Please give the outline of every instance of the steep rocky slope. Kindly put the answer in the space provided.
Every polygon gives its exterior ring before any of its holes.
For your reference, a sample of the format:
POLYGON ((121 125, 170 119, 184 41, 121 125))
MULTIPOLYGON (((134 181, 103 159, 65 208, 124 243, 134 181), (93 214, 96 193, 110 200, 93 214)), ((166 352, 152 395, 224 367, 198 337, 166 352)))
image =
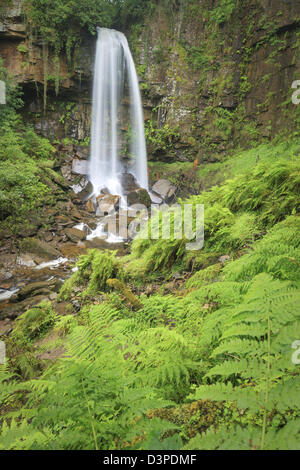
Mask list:
MULTIPOLYGON (((245 146, 262 139, 269 139, 282 130, 288 128, 291 132, 297 128, 298 110, 291 102, 292 82, 300 77, 299 35, 300 27, 300 0, 228 1, 198 0, 165 2, 156 0, 145 16, 143 23, 131 25, 127 32, 137 63, 143 92, 145 116, 147 123, 149 159, 171 161, 203 161, 219 159, 231 148, 238 145, 245 146)), ((2 11, 0 31, 0 53, 9 69, 22 85, 25 92, 26 108, 38 131, 52 138, 70 137, 81 140, 89 137, 92 66, 94 58, 95 37, 86 31, 71 66, 67 65, 66 50, 59 54, 59 93, 55 96, 57 65, 54 51, 50 49, 45 56, 41 38, 30 36, 30 18, 25 20, 22 10, 22 1, 18 0, 2 11), (48 97, 46 115, 43 115, 43 88, 46 81, 48 97)))

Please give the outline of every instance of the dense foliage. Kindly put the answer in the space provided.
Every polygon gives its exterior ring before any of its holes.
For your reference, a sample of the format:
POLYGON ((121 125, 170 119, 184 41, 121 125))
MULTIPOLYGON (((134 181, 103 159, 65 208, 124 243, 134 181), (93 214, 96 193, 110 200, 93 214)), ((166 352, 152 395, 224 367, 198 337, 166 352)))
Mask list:
POLYGON ((68 301, 76 291, 82 308, 77 316, 56 317, 48 304, 42 305, 21 316, 11 339, 10 362, 1 368, 2 431, 0 437, 0 448, 17 449, 298 449, 300 429, 299 412, 300 371, 293 346, 300 333, 300 297, 299 180, 300 168, 297 158, 287 160, 283 154, 271 168, 263 162, 237 179, 232 179, 192 199, 206 203, 206 243, 203 250, 191 254, 175 245, 178 241, 156 240, 141 248, 141 241, 135 241, 132 255, 122 263, 115 253, 93 251, 79 259, 78 270, 62 289, 61 296, 68 301), (156 261, 157 275, 169 279, 171 264, 175 264, 177 270, 194 271, 175 295, 164 294, 164 285, 156 294, 139 296, 139 302, 132 303, 129 289, 117 289, 124 281, 133 288, 138 280, 128 280, 133 273, 139 273, 139 283, 145 282, 150 266, 150 254, 156 261), (54 363, 40 359, 42 351, 64 350, 54 363), (227 253, 227 262, 218 258, 227 253))
MULTIPOLYGON (((0 79, 6 83, 6 105, 1 105, 0 110, 0 221, 1 227, 8 227, 13 230, 20 224, 24 227, 30 223, 28 218, 34 209, 38 209, 41 205, 54 200, 54 194, 50 194, 54 187, 49 178, 48 174, 53 166, 54 149, 48 140, 37 135, 29 125, 25 125, 17 111, 22 105, 21 92, 0 61, 0 79)), ((39 209, 35 214, 39 214, 39 209)))

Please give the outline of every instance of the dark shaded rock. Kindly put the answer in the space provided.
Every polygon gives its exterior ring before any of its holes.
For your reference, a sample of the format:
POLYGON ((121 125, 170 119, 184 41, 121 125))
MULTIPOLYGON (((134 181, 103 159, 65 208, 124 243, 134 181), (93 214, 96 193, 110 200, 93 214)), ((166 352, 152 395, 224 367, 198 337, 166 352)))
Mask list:
POLYGON ((120 180, 123 190, 125 194, 131 191, 138 189, 139 187, 135 178, 131 173, 123 173, 120 178, 120 180))
POLYGON ((146 189, 142 188, 139 188, 129 192, 127 195, 127 204, 130 206, 137 204, 142 204, 147 207, 151 207, 151 199, 146 189))
POLYGON ((23 300, 22 302, 17 302, 19 303, 9 305, 7 308, 3 309, 0 313, 0 320, 3 320, 7 318, 11 320, 15 319, 16 318, 30 308, 40 303, 45 300, 49 300, 48 296, 42 295, 38 295, 31 298, 23 300))
POLYGON ((90 147, 76 146, 74 150, 75 150, 75 154, 79 159, 86 160, 89 158, 90 151, 90 147))
POLYGON ((92 195, 93 191, 93 186, 91 182, 88 182, 87 184, 81 191, 76 194, 77 198, 81 201, 85 201, 92 195))

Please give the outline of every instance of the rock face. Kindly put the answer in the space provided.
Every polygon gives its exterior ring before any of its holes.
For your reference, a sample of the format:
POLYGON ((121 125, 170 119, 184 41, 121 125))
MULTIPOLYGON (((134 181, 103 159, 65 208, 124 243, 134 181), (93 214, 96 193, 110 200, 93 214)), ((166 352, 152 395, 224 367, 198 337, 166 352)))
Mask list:
POLYGON ((154 184, 152 188, 152 192, 156 194, 162 198, 166 203, 169 203, 173 201, 175 197, 176 191, 176 186, 175 186, 169 181, 165 179, 160 179, 162 180, 159 180, 154 184))
POLYGON ((288 128, 295 129, 296 123, 295 115, 297 107, 291 103, 291 83, 300 77, 300 59, 297 39, 300 29, 300 2, 288 0, 250 0, 246 2, 230 2, 235 5, 233 11, 228 13, 214 0, 200 0, 191 6, 189 2, 173 2, 172 7, 166 2, 158 2, 149 19, 145 23, 134 51, 135 60, 144 67, 143 82, 147 91, 144 103, 148 110, 154 102, 158 109, 152 116, 152 124, 160 130, 155 136, 161 145, 148 144, 150 159, 169 161, 192 161, 198 157, 199 163, 209 161, 212 153, 223 153, 239 144, 247 147, 254 140, 273 136, 281 129, 288 128), (282 103, 282 112, 277 111, 282 103))
MULTIPOLYGON (((296 106, 291 103, 291 83, 300 77, 300 57, 298 53, 298 36, 300 28, 300 0, 250 0, 246 2, 231 2, 235 5, 232 12, 222 11, 216 0, 200 0, 191 6, 189 2, 173 2, 172 7, 166 2, 157 0, 150 17, 144 19, 140 35, 136 38, 136 30, 127 31, 136 64, 144 67, 142 80, 144 113, 146 120, 151 118, 153 126, 158 128, 148 143, 148 157, 153 160, 178 161, 193 161, 198 157, 199 163, 209 161, 213 153, 225 154, 227 150, 239 144, 246 146, 254 140, 273 137, 279 130, 286 128, 293 130, 297 128, 296 106)), ((59 58, 60 93, 54 100, 54 79, 49 80, 49 106, 43 116, 43 104, 36 94, 36 86, 41 97, 44 80, 43 53, 39 40, 28 41, 22 10, 23 0, 13 0, 2 11, 0 22, 0 54, 9 71, 24 88, 27 109, 34 117, 34 124, 37 131, 46 137, 61 138, 66 137, 82 140, 90 135, 91 97, 91 85, 95 46, 95 38, 87 33, 82 39, 75 67, 69 71, 64 51, 59 58), (66 102, 71 105, 66 113, 66 102)), ((54 51, 49 50, 48 76, 55 77, 56 65, 54 51)), ((79 161, 84 161, 88 156, 86 151, 80 148, 76 152, 79 161)), ((128 110, 128 101, 124 98, 124 110, 128 110)), ((84 163, 80 164, 79 174, 83 174, 84 163)))

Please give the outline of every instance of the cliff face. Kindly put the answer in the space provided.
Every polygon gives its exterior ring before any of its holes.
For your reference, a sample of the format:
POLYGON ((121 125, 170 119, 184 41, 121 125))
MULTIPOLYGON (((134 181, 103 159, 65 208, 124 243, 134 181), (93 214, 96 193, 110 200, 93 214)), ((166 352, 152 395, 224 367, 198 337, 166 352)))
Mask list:
MULTIPOLYGON (((232 1, 232 8, 228 10, 217 7, 220 3, 213 0, 191 0, 187 2, 173 0, 167 3, 157 0, 150 16, 142 25, 133 25, 128 34, 141 80, 148 131, 150 158, 169 161, 180 160, 211 160, 213 154, 224 155, 231 147, 239 145, 246 146, 254 141, 271 138, 284 129, 297 130, 298 108, 291 103, 292 82, 300 77, 300 0, 232 1)), ((69 67, 64 52, 59 56, 59 94, 55 95, 55 76, 57 72, 57 65, 52 50, 48 53, 47 66, 45 70, 45 52, 38 38, 30 39, 22 11, 22 1, 18 0, 2 11, 0 22, 0 52, 5 64, 23 87, 28 118, 34 121, 37 130, 49 137, 61 138, 67 136, 83 141, 89 134, 92 68, 94 59, 95 38, 87 34, 83 39, 75 62, 69 67), (43 86, 47 75, 47 113, 43 115, 43 86)))
POLYGON ((37 130, 47 137, 54 138, 70 137, 81 141, 89 135, 90 123, 90 105, 91 99, 90 92, 94 57, 95 39, 88 34, 83 37, 75 60, 69 66, 65 53, 60 53, 58 65, 53 50, 47 51, 47 59, 41 38, 37 37, 31 37, 29 26, 25 20, 23 9, 23 0, 14 0, 11 5, 3 8, 0 15, 0 55, 4 60, 4 64, 22 87, 24 92, 23 98, 28 119, 32 120, 37 130), (43 113, 44 84, 47 83, 47 100, 46 113, 43 113), (56 78, 59 82, 58 94, 55 91, 55 86, 56 78))
MULTIPOLYGON (((231 2, 236 5, 228 17, 220 2, 209 0, 200 0, 196 2, 169 2, 173 6, 164 7, 160 1, 154 13, 142 29, 131 36, 137 61, 141 64, 140 70, 143 74, 146 94, 158 108, 152 117, 161 128, 165 125, 172 129, 179 125, 180 139, 175 145, 173 157, 183 160, 197 158, 204 160, 216 151, 222 153, 232 146, 245 145, 254 140, 270 138, 285 128, 292 129, 297 127, 297 108, 291 103, 292 81, 300 77, 300 1, 274 0, 231 2)), ((169 158, 158 152, 157 158, 169 158)))

